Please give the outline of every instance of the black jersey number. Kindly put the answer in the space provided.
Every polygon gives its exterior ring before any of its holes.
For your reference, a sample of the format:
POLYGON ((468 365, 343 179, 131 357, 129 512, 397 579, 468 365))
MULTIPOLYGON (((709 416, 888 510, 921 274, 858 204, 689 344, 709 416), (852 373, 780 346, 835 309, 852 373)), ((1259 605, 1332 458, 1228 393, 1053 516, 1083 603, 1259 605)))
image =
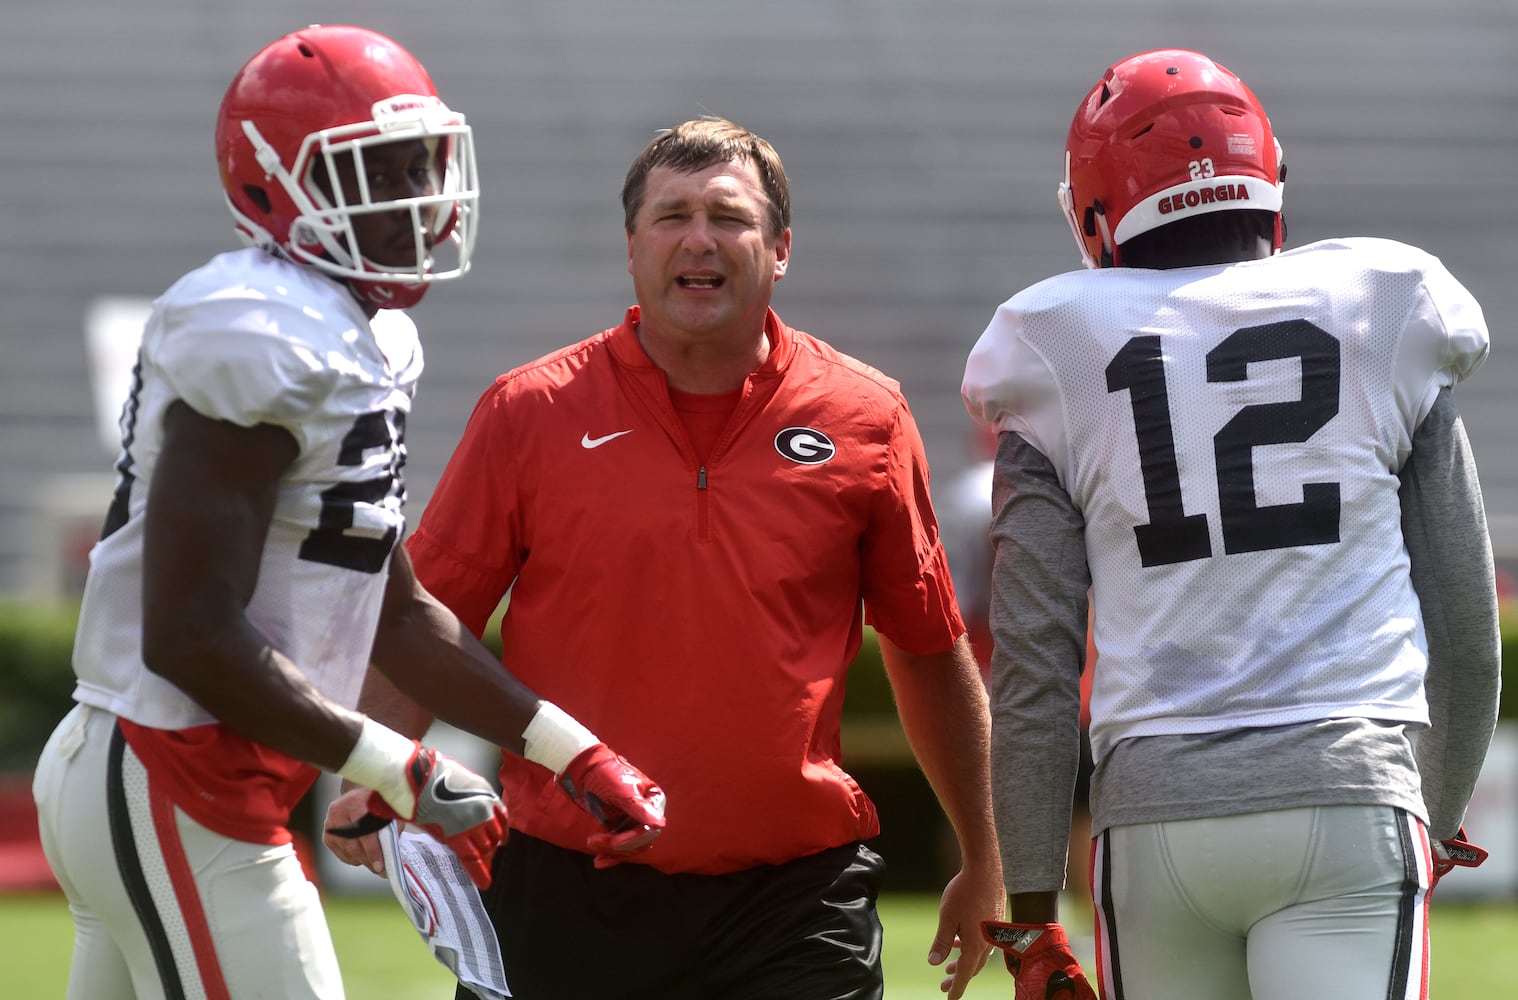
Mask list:
MULTIPOLYGON (((1255 446, 1305 442, 1338 413, 1341 370, 1340 345, 1336 338, 1304 319, 1238 329, 1213 349, 1205 358, 1208 382, 1244 381, 1249 363, 1297 357, 1301 367, 1301 391, 1299 400, 1244 406, 1213 436, 1224 552, 1235 553, 1338 542, 1340 518, 1340 483, 1332 482, 1305 483, 1301 503, 1260 506, 1256 503, 1253 452, 1255 446)), ((1185 515, 1160 336, 1150 335, 1130 338, 1105 369, 1109 392, 1130 392, 1149 522, 1134 527, 1143 566, 1174 564, 1212 556, 1206 514, 1185 515)))
POLYGON ((381 536, 350 534, 355 522, 355 509, 358 504, 376 504, 401 488, 400 468, 404 463, 404 414, 392 411, 375 411, 360 416, 341 442, 337 464, 343 466, 361 466, 365 452, 375 448, 389 448, 394 458, 384 475, 360 481, 338 483, 321 493, 322 505, 317 525, 301 543, 299 558, 367 573, 378 573, 383 567, 397 539, 397 530, 392 526, 381 536))

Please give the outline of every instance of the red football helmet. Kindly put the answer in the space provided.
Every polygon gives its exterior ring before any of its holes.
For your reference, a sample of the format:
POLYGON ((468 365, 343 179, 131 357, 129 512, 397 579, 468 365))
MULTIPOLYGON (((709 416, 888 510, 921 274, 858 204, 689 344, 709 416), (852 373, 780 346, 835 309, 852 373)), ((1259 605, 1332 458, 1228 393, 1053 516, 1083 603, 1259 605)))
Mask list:
POLYGON ((1279 144, 1258 99, 1237 76, 1198 52, 1172 49, 1141 53, 1114 64, 1081 102, 1068 132, 1064 178, 1058 197, 1087 267, 1121 266, 1120 245, 1127 239, 1173 221, 1219 210, 1258 209, 1276 214, 1272 251, 1279 251, 1284 237, 1280 218, 1284 172, 1279 144))
POLYGON ((405 49, 387 37, 360 27, 315 25, 287 35, 262 49, 236 74, 223 98, 216 127, 216 148, 225 195, 240 234, 249 243, 279 252, 349 283, 362 298, 380 308, 407 308, 420 300, 431 282, 462 276, 469 268, 475 237, 479 191, 470 126, 442 102, 425 68, 405 49), (364 151, 382 143, 421 141, 430 154, 432 179, 425 194, 391 200, 370 199, 364 151), (363 255, 352 225, 356 216, 409 211, 415 236, 415 261, 403 266, 377 263, 363 255), (339 163, 357 179, 358 198, 350 205, 340 182, 339 163), (433 258, 434 249, 447 249, 451 259, 441 268, 433 258))

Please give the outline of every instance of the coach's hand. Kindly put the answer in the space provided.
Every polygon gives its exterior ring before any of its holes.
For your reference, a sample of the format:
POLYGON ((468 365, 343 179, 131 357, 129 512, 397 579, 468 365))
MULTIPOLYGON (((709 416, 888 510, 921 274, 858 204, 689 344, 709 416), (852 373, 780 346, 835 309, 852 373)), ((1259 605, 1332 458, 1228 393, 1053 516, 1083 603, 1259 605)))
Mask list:
POLYGON ((576 804, 599 822, 607 832, 592 835, 586 843, 595 856, 595 868, 609 867, 649 848, 665 826, 665 794, 651 779, 603 743, 598 743, 577 754, 557 777, 557 782, 576 804))
POLYGON ((352 866, 362 866, 381 876, 385 875, 384 859, 377 834, 369 833, 355 837, 335 835, 331 830, 351 827, 368 814, 368 801, 372 791, 363 787, 352 787, 329 804, 323 826, 323 844, 341 861, 352 866))
POLYGON ((986 919, 1000 919, 1005 911, 1006 896, 998 857, 991 866, 968 864, 949 880, 940 898, 937 928, 929 947, 927 961, 930 966, 943 965, 943 975, 939 988, 951 1000, 963 997, 972 979, 981 972, 994 952, 980 929, 986 919))
POLYGON ((998 921, 984 921, 982 927, 985 938, 993 945, 1004 950, 1006 964, 1015 981, 1015 1000, 1096 1000, 1096 996, 1071 951, 1068 938, 1059 923, 1006 923, 998 921))
POLYGON ((361 837, 376 831, 376 820, 402 819, 413 823, 453 850, 463 868, 480 889, 490 886, 490 868, 494 853, 507 836, 507 808, 488 781, 457 761, 418 743, 405 769, 406 792, 383 795, 378 791, 370 792, 366 801, 368 815, 346 826, 328 827, 325 833, 339 837, 361 837))

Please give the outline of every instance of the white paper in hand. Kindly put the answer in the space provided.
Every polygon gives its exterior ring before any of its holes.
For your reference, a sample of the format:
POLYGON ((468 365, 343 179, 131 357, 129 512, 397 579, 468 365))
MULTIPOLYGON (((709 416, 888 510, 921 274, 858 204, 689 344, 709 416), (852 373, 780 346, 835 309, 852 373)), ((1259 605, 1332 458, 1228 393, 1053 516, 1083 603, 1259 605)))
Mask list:
POLYGON ((390 888, 436 959, 482 1000, 502 1000, 512 995, 507 984, 497 937, 476 889, 451 850, 427 834, 391 823, 379 833, 390 888))

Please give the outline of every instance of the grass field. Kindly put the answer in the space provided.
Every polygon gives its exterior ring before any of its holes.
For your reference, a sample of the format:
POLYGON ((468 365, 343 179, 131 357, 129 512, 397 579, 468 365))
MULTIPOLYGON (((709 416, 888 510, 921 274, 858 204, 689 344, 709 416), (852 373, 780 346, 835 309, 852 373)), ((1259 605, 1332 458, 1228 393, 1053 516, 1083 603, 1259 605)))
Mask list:
MULTIPOLYGON (((329 917, 349 996, 369 1000, 452 1000, 452 978, 436 964, 389 897, 336 897, 327 899, 329 917)), ((1431 995, 1434 999, 1513 996, 1518 985, 1518 905, 1488 906, 1436 905, 1432 922, 1434 955, 1431 995)), ((63 997, 73 929, 65 904, 58 894, 0 896, 0 935, 7 955, 4 996, 36 1000, 63 997)), ((881 913, 886 932, 885 964, 886 996, 892 1000, 931 1000, 938 997, 939 970, 927 965, 925 957, 936 920, 936 900, 928 896, 891 895, 882 900, 881 913)), ((988 966, 971 985, 968 998, 1010 998, 1011 983, 1000 963, 988 966)))

